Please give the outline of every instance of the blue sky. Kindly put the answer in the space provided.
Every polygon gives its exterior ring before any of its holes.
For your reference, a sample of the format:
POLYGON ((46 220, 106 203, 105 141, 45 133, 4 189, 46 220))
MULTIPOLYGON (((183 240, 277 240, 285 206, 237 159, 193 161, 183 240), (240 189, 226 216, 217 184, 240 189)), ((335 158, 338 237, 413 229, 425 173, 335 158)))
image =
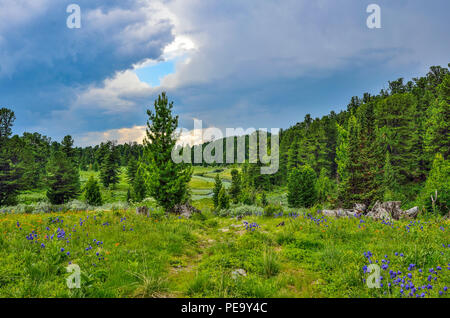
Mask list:
POLYGON ((286 128, 302 120, 307 113, 317 116, 344 109, 352 96, 368 92, 376 94, 391 80, 425 75, 431 65, 448 66, 450 48, 448 15, 450 4, 447 0, 424 1, 420 0, 373 1, 297 0, 227 0, 114 0, 102 1, 80 0, 24 0, 20 1, 0 0, 0 106, 12 108, 17 116, 14 132, 18 134, 37 131, 58 140, 70 133, 78 145, 91 145, 107 139, 115 139, 121 142, 141 139, 146 121, 146 110, 161 91, 166 91, 175 104, 175 112, 180 115, 180 125, 191 130, 194 118, 203 120, 203 126, 257 128, 286 128), (82 28, 68 30, 66 7, 73 2, 81 7, 82 28), (381 7, 382 29, 368 29, 366 8, 373 2, 381 7))

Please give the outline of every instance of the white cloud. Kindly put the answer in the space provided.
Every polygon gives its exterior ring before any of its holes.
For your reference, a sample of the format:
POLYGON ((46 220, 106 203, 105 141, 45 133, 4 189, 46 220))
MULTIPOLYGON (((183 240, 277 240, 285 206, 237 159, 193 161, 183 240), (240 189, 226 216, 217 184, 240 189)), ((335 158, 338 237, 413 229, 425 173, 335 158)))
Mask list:
POLYGON ((110 140, 114 140, 121 144, 129 142, 133 142, 142 143, 145 136, 146 126, 134 126, 130 128, 125 128, 113 129, 101 132, 89 132, 79 135, 75 136, 75 140, 77 145, 84 146, 95 145, 110 140))

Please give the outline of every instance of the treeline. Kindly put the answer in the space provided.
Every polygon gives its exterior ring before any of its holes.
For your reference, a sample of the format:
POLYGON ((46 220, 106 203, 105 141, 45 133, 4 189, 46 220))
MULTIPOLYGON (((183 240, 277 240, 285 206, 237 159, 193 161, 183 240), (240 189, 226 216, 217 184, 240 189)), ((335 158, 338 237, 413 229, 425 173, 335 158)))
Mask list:
POLYGON ((312 119, 310 115, 306 115, 304 121, 282 132, 280 145, 281 167, 279 172, 281 184, 287 184, 292 171, 306 166, 311 168, 317 176, 317 195, 322 201, 326 200, 337 206, 350 207, 355 201, 371 205, 377 200, 399 200, 405 202, 415 201, 421 195, 430 202, 430 195, 438 190, 438 195, 447 213, 449 204, 448 184, 450 175, 448 159, 450 148, 449 126, 450 120, 450 76, 448 68, 432 67, 425 77, 415 78, 405 84, 402 78, 389 83, 389 88, 374 96, 365 93, 362 98, 353 97, 346 110, 337 114, 333 112, 321 118, 312 119), (438 189, 424 189, 434 161, 439 167, 442 183, 433 187, 438 189), (422 193, 430 190, 433 193, 422 193))
POLYGON ((173 134, 178 126, 178 118, 171 115, 173 103, 169 103, 165 93, 162 93, 155 102, 155 111, 148 110, 149 122, 147 129, 147 137, 143 145, 128 143, 120 145, 113 141, 108 141, 94 147, 76 148, 72 137, 68 135, 59 143, 37 133, 25 133, 21 136, 16 135, 12 136, 12 128, 16 118, 14 112, 7 108, 0 108, 0 206, 11 206, 17 204, 17 197, 21 190, 45 189, 47 197, 52 204, 63 204, 79 196, 82 191, 86 200, 91 205, 102 205, 102 199, 98 182, 92 175, 82 190, 80 186, 80 170, 99 171, 100 181, 105 188, 114 188, 119 181, 120 166, 127 166, 127 180, 130 186, 127 197, 128 201, 134 200, 140 201, 150 194, 156 201, 169 212, 176 204, 187 202, 188 197, 187 184, 191 177, 192 171, 189 165, 175 165, 171 160, 171 151, 177 141, 173 134))
MULTIPOLYGON (((317 203, 324 203, 336 207, 352 207, 355 202, 364 203, 369 206, 380 200, 394 200, 425 205, 431 210, 439 210, 443 213, 447 213, 450 205, 450 167, 448 158, 450 150, 449 124, 450 120, 450 76, 448 68, 433 66, 426 76, 414 79, 405 83, 402 78, 389 83, 387 91, 383 89, 377 96, 366 93, 361 97, 352 97, 347 109, 338 113, 333 112, 321 118, 312 118, 308 113, 302 122, 280 132, 280 167, 278 173, 271 175, 260 175, 259 170, 261 164, 244 164, 241 173, 235 176, 236 183, 241 182, 240 199, 234 194, 235 200, 253 203, 257 193, 263 196, 265 191, 277 186, 288 186, 288 204, 294 207, 310 207, 317 203)), ((219 197, 221 187, 216 183, 214 204, 219 207, 221 201, 219 197)), ((247 137, 246 159, 248 159, 248 135, 247 137)), ((224 147, 224 158, 227 151, 224 147)))
MULTIPOLYGON (((406 83, 401 79, 390 82, 387 90, 382 90, 377 96, 366 93, 361 97, 352 97, 347 110, 313 119, 310 115, 306 115, 303 121, 288 129, 280 131, 280 166, 277 174, 263 175, 259 172, 263 163, 249 164, 249 136, 245 136, 246 141, 245 158, 247 162, 241 165, 241 172, 234 172, 235 184, 240 183, 230 195, 233 202, 253 203, 257 192, 261 193, 278 186, 288 186, 288 200, 291 206, 307 206, 326 202, 333 206, 350 207, 355 201, 371 205, 377 200, 399 200, 405 202, 419 201, 448 212, 449 200, 449 165, 450 139, 449 134, 450 112, 450 76, 448 68, 433 66, 426 76, 414 79, 406 83)), ((72 136, 67 136, 59 143, 37 133, 26 133, 12 136, 12 127, 15 119, 14 112, 4 107, 0 111, 0 205, 13 205, 19 190, 46 188, 49 199, 55 202, 63 202, 79 193, 79 170, 99 171, 101 181, 105 187, 113 187, 118 181, 119 166, 126 166, 130 188, 128 197, 139 201, 148 194, 163 197, 153 182, 155 178, 150 166, 158 169, 170 159, 169 146, 176 144, 172 137, 168 141, 167 132, 174 133, 178 123, 168 126, 148 127, 148 129, 167 129, 161 132, 161 143, 166 145, 164 149, 165 161, 157 155, 146 152, 153 145, 147 144, 127 143, 120 146, 110 140, 94 147, 74 148, 72 136), (161 163, 155 166, 154 159, 161 163)), ((167 97, 163 94, 155 103, 155 110, 161 113, 152 120, 164 123, 168 105, 167 97)), ((210 144, 206 143, 191 148, 191 158, 194 163, 194 153, 200 146, 202 151, 210 144)), ((184 193, 185 180, 179 185, 171 178, 172 186, 184 193)), ((226 141, 223 145, 223 162, 212 165, 226 165, 226 141)), ((232 136, 235 147, 234 159, 237 159, 237 138, 232 136)), ((227 193, 223 190, 222 198, 225 205, 227 193)), ((165 177, 159 177, 161 184, 166 185, 165 177)), ((216 199, 220 202, 218 186, 216 199)), ((270 133, 266 144, 270 145, 270 133)))

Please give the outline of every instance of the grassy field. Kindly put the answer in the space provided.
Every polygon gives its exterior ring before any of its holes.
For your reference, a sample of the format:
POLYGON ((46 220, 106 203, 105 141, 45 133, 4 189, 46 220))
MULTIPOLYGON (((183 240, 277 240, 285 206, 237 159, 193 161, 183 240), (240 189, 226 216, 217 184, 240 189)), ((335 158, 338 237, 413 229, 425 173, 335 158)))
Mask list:
MULTIPOLYGON (((449 298, 450 272, 450 220, 420 218, 416 221, 397 221, 392 224, 363 218, 328 219, 315 215, 313 210, 296 211, 285 209, 284 215, 274 217, 254 216, 245 216, 243 220, 229 217, 218 217, 212 213, 211 191, 215 174, 219 172, 225 186, 229 186, 230 169, 196 167, 190 186, 193 196, 193 204, 203 212, 188 220, 174 216, 168 217, 148 199, 145 204, 153 207, 151 217, 136 216, 132 207, 120 209, 113 205, 93 211, 29 214, 18 213, 0 214, 0 297, 444 297, 449 298), (71 264, 77 264, 81 270, 81 288, 69 289, 65 283, 69 274, 65 268, 71 264), (368 288, 364 280, 370 277, 367 267, 371 262, 380 266, 382 288, 368 288)), ((125 201, 128 185, 122 168, 120 181, 113 190, 101 188, 105 203, 125 201)), ((24 192, 20 198, 23 204, 45 200, 45 190, 24 192)), ((278 189, 267 196, 270 202, 286 204, 285 190, 278 189)), ((94 172, 81 172, 82 186, 94 172)), ((258 207, 240 207, 249 211, 258 207)))
POLYGON ((246 228, 241 220, 222 218, 206 213, 189 220, 166 216, 156 210, 150 217, 138 216, 132 211, 71 212, 62 214, 7 214, 0 217, 0 297, 417 297, 449 297, 449 292, 444 290, 450 283, 450 221, 397 222, 391 225, 364 219, 327 219, 305 214, 276 217, 248 217, 244 220, 255 226, 246 228), (370 290, 363 281, 369 276, 363 271, 370 261, 382 265, 383 288, 370 290), (68 264, 77 264, 81 270, 81 289, 69 289, 66 285, 68 264), (286 225, 276 227, 283 220, 286 225))

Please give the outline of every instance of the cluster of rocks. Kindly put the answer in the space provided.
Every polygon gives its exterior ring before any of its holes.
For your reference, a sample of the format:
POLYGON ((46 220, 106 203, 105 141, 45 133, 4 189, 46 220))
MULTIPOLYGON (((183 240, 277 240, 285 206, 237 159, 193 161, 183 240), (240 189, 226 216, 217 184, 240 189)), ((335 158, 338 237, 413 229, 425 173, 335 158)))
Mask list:
POLYGON ((326 216, 341 217, 349 217, 353 216, 357 217, 363 215, 370 217, 374 219, 391 219, 398 220, 401 218, 407 218, 412 219, 416 217, 419 212, 419 208, 417 207, 404 211, 401 208, 401 201, 393 201, 383 202, 377 201, 373 207, 370 211, 367 210, 367 206, 364 204, 356 203, 353 209, 322 210, 317 211, 321 214, 326 216))

